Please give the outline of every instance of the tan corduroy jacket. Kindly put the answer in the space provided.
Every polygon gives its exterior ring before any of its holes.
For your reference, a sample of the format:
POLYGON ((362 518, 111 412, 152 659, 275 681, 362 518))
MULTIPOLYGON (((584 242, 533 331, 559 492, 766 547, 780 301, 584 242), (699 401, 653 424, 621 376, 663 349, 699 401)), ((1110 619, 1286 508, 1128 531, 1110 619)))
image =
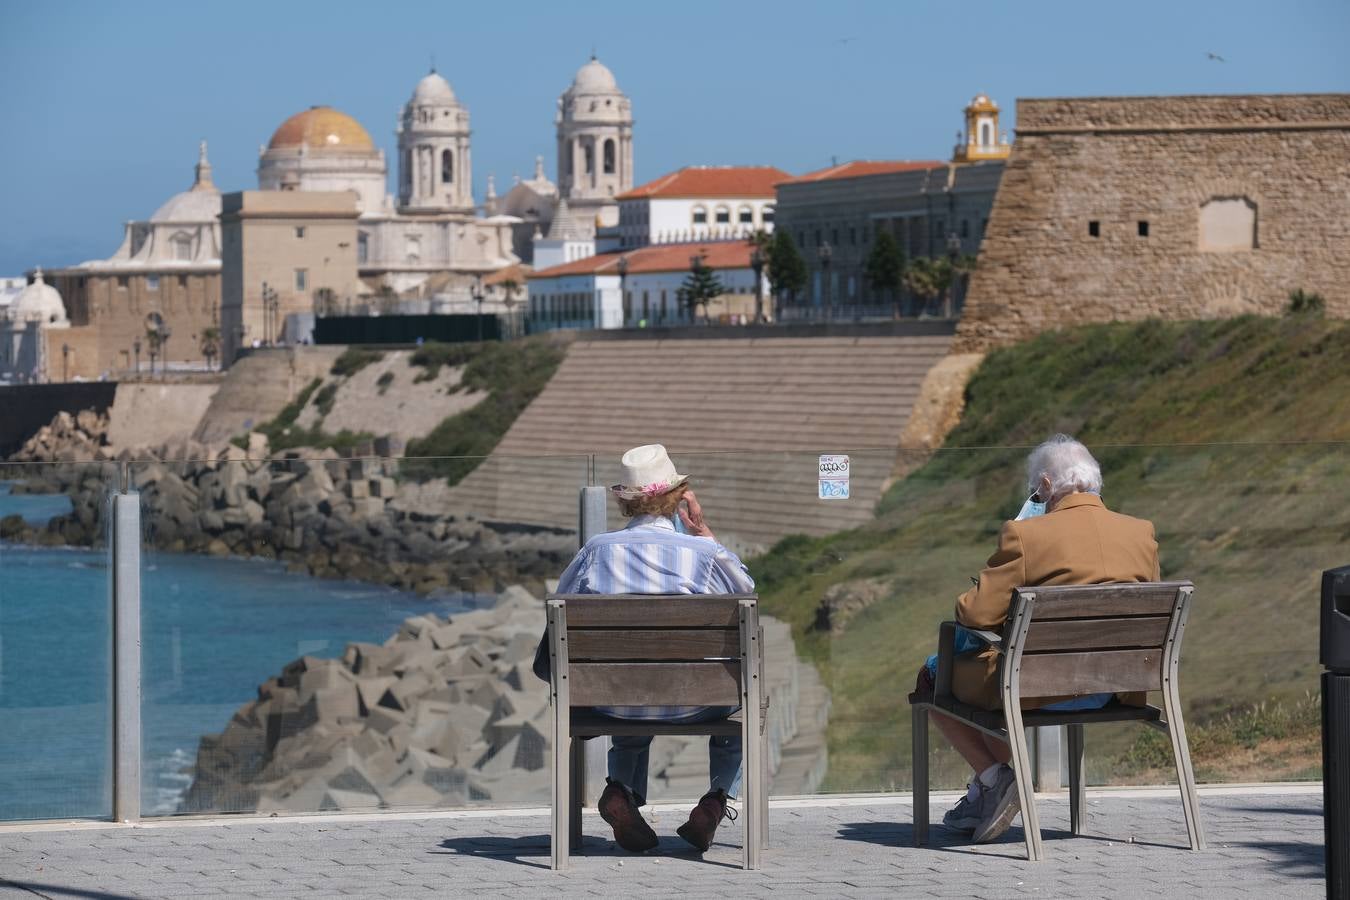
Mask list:
MULTIPOLYGON (((955 613, 957 621, 972 628, 1001 632, 1009 611, 1013 590, 1017 587, 1158 581, 1159 577, 1158 547, 1152 522, 1109 511, 1097 495, 1076 492, 1061 500, 1052 512, 1028 520, 1006 522, 1000 534, 998 548, 980 574, 978 584, 957 598, 955 613)), ((953 673, 953 693, 964 702, 994 710, 1002 706, 998 681, 998 654, 992 649, 958 655, 953 673)), ((1040 707, 1066 698, 1024 698, 1023 707, 1040 707)), ((1143 694, 1121 695, 1122 701, 1143 704, 1143 694)))

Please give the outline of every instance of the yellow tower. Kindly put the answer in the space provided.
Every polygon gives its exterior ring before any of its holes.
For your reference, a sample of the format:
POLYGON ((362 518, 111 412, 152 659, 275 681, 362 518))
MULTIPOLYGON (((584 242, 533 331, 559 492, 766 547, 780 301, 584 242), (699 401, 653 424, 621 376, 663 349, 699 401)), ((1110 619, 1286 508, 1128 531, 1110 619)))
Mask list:
POLYGON ((958 142, 954 150, 953 161, 958 163, 988 160, 1000 160, 1008 157, 1011 149, 1006 133, 999 134, 999 107, 986 94, 977 94, 965 109, 966 128, 964 134, 958 132, 958 142))

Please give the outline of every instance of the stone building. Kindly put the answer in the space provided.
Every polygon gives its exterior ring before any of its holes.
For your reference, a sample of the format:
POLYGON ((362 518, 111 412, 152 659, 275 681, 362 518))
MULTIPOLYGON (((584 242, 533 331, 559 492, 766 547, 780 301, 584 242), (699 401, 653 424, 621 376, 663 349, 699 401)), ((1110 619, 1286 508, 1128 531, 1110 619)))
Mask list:
MULTIPOLYGON (((1003 170, 1003 162, 949 164, 938 161, 854 161, 790 179, 778 185, 774 226, 792 237, 808 268, 808 286, 796 298, 781 298, 776 306, 779 320, 788 321, 826 317, 891 316, 893 299, 872 289, 865 276, 866 262, 880 231, 890 231, 907 258, 977 254, 1003 170)), ((907 301, 901 307, 906 314, 917 313, 917 306, 907 301)))
POLYGON ((62 368, 69 369, 72 349, 68 340, 61 340, 70 334, 70 325, 62 299, 58 291, 46 283, 41 269, 37 269, 32 282, 13 294, 11 299, 0 312, 0 383, 35 383, 53 380, 53 375, 62 375, 62 368))
POLYGON ((597 226, 617 225, 618 211, 616 198, 633 187, 633 118, 631 101, 618 87, 616 77, 593 55, 577 72, 572 83, 559 99, 557 109, 558 183, 561 194, 576 212, 585 216, 597 226))
POLYGON ((324 304, 337 305, 351 296, 357 277, 357 197, 350 191, 263 191, 235 192, 224 196, 221 216, 223 256, 220 327, 226 364, 233 360, 239 348, 255 343, 305 343, 311 335, 313 317, 324 304))
POLYGON ((1282 311, 1292 289, 1321 293, 1329 315, 1350 317, 1350 94, 1046 99, 1018 100, 1017 139, 1000 185, 958 333, 957 348, 969 351, 1020 340, 1043 330, 1078 323, 1148 318, 1195 319, 1282 311))
POLYGON ((687 166, 619 195, 619 216, 617 228, 602 230, 601 236, 614 232, 613 246, 598 249, 631 249, 651 244, 747 238, 759 231, 771 233, 774 226, 776 185, 791 178, 787 172, 772 166, 687 166))
POLYGON ((61 340, 67 346, 65 372, 70 378, 95 378, 148 366, 151 362, 150 331, 171 336, 168 341, 155 340, 156 367, 201 368, 207 364, 202 345, 210 343, 208 330, 218 324, 220 293, 220 192, 213 182, 206 144, 201 143, 192 186, 165 201, 148 219, 126 222, 122 243, 111 257, 50 271, 52 284, 64 299, 71 327, 61 340))

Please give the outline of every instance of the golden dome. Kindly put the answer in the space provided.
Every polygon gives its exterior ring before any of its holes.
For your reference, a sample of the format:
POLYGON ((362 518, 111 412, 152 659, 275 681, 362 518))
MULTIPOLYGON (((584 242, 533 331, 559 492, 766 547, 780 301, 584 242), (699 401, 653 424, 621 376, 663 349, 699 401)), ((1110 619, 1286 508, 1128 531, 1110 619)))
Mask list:
POLYGON ((306 146, 313 150, 374 151, 374 145, 369 135, 359 122, 347 114, 328 106, 314 106, 289 118, 276 129, 268 145, 268 149, 286 149, 306 146))

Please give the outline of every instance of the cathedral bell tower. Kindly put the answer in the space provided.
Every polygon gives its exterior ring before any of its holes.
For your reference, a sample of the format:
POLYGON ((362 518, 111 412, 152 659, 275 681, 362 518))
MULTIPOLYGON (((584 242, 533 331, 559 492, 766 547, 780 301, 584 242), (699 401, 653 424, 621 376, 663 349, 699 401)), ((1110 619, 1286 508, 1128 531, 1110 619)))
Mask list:
POLYGON ((966 128, 964 134, 958 132, 953 162, 969 162, 1007 159, 1011 150, 1006 133, 999 134, 999 107, 986 94, 978 94, 965 109, 966 128))
POLYGON ((559 99, 557 116, 558 188, 573 210, 594 212, 607 225, 617 223, 617 204, 614 198, 633 187, 632 109, 630 100, 619 88, 612 72, 592 55, 592 59, 579 69, 572 83, 559 99))
POLYGON ((406 214, 472 213, 474 209, 471 174, 469 113, 457 100, 449 83, 433 69, 417 85, 411 98, 403 109, 397 132, 399 153, 399 212, 406 214))

